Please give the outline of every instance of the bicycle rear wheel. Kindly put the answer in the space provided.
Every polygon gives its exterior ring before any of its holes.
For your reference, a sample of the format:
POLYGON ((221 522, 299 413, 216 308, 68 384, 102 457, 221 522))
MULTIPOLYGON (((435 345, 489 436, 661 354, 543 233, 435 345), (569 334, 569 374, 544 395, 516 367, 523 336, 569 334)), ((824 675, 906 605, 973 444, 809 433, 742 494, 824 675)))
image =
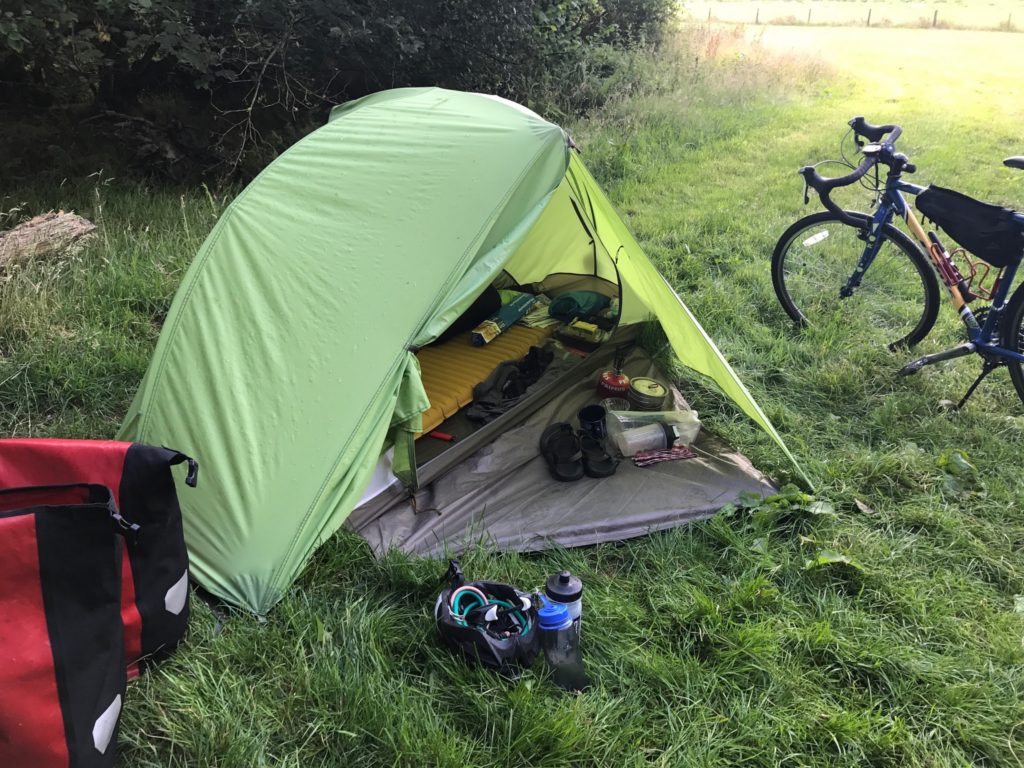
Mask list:
MULTIPOLYGON (((1007 348, 1024 354, 1024 283, 1018 286, 1009 303, 1006 316, 1002 324, 1002 345, 1007 348)), ((1019 397, 1024 403, 1024 364, 1014 360, 1008 360, 1007 363, 1012 381, 1019 397)))
MULTIPOLYGON (((935 323, 939 304, 939 291, 936 276, 927 258, 911 239, 890 224, 883 227, 884 240, 876 257, 864 275, 861 284, 850 297, 840 297, 840 291, 854 273, 865 246, 861 231, 842 222, 832 212, 819 212, 800 219, 787 229, 777 243, 772 259, 772 277, 775 291, 784 309, 793 320, 803 325, 817 325, 841 318, 844 325, 863 329, 864 334, 881 338, 891 348, 914 345, 924 338, 935 323)), ((865 231, 871 220, 865 213, 847 212, 852 216, 864 221, 865 231)))

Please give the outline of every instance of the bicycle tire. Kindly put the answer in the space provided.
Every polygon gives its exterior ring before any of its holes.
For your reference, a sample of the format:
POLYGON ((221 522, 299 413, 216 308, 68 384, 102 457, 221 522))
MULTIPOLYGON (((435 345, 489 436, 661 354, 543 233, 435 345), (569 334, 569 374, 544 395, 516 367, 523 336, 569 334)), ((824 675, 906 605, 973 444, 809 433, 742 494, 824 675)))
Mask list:
POLYGON ((772 256, 772 279, 775 292, 784 309, 793 321, 805 327, 834 314, 844 305, 844 315, 853 315, 852 307, 859 307, 862 318, 877 333, 879 326, 888 328, 886 343, 890 349, 913 346, 924 339, 937 320, 940 298, 938 280, 929 259, 905 233, 888 224, 882 229, 885 241, 852 297, 841 299, 839 293, 853 272, 864 248, 860 235, 872 222, 867 214, 851 211, 845 213, 864 222, 863 231, 845 224, 834 213, 823 211, 806 216, 792 224, 778 240, 772 256))
MULTIPOLYGON (((1016 288, 1007 308, 1007 314, 1002 324, 1002 346, 1012 350, 1024 353, 1024 282, 1016 288)), ((1010 376, 1019 398, 1024 402, 1024 364, 1015 360, 1007 360, 1010 376)))

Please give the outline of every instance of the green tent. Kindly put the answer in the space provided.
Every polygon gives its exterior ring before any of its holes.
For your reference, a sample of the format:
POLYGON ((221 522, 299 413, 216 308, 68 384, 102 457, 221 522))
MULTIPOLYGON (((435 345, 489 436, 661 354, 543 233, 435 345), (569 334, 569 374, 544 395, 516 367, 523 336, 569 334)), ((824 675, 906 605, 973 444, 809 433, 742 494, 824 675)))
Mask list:
POLYGON ((393 445, 395 471, 410 483, 415 471, 409 448, 429 405, 415 351, 437 338, 503 270, 523 284, 557 274, 594 276, 619 287, 622 327, 656 317, 682 363, 711 378, 790 455, 772 425, 680 298, 655 269, 571 147, 566 132, 519 105, 494 97, 428 87, 382 92, 335 108, 328 123, 276 158, 230 205, 200 250, 173 302, 151 363, 120 433, 121 438, 173 446, 201 459, 201 487, 181 496, 193 576, 212 593, 261 614, 279 600, 318 545, 336 531, 360 500, 385 448, 393 445))

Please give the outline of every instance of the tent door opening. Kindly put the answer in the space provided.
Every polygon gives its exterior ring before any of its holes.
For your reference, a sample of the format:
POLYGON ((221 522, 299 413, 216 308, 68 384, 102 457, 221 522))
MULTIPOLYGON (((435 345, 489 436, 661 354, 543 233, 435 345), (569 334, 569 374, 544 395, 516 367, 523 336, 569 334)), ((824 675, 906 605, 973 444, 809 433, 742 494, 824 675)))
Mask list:
MULTIPOLYGON (((423 473, 429 463, 432 477, 442 465, 434 461, 471 437, 470 445, 479 445, 522 420, 587 371, 596 370, 595 354, 606 345, 618 327, 623 290, 616 263, 598 237, 597 227, 566 178, 561 184, 534 226, 502 272, 483 292, 499 293, 508 301, 510 290, 538 297, 535 309, 484 346, 473 346, 470 333, 444 334, 439 340, 417 352, 422 380, 431 405, 423 416, 423 429, 415 443, 416 484, 430 481, 423 473), (518 394, 507 412, 496 416, 490 402, 495 399, 494 389, 503 386, 504 376, 519 377, 517 368, 533 373, 535 358, 543 358, 542 371, 524 394, 518 394), (580 319, 582 325, 562 316, 563 323, 547 315, 546 307, 567 297, 592 297, 601 309, 580 319), (491 388, 487 412, 482 414, 476 398, 491 388), (586 334, 595 333, 593 341, 587 341, 586 334)), ((486 296, 477 296, 467 314, 487 306, 486 296)), ((465 316, 458 318, 452 326, 467 327, 465 316)), ((467 450, 458 450, 454 456, 462 456, 467 450)))

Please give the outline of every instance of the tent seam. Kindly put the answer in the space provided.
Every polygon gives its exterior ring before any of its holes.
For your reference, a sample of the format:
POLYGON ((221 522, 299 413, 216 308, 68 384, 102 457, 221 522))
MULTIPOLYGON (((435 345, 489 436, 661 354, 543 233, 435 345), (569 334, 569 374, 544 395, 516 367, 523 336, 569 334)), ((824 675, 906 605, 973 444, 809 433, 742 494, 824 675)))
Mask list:
MULTIPOLYGON (((208 241, 203 244, 194 264, 195 274, 190 280, 180 305, 168 330, 166 346, 170 345, 170 341, 176 334, 183 314, 190 301, 197 284, 210 259, 215 246, 232 220, 236 208, 240 206, 260 179, 269 172, 298 145, 298 141, 279 155, 248 184, 231 203, 216 225, 208 241)), ((142 417, 138 437, 143 438, 151 420, 147 403, 151 402, 154 393, 162 379, 166 361, 166 355, 162 355, 147 397, 139 404, 142 417)), ((311 135, 327 127, 330 122, 310 134, 311 135)), ((186 276, 187 280, 192 270, 186 276)))
MULTIPOLYGON (((494 214, 505 206, 512 195, 521 185, 522 181, 532 170, 547 148, 542 146, 531 159, 529 163, 515 179, 499 202, 492 210, 488 220, 488 224, 481 227, 472 242, 476 243, 485 231, 494 224, 494 214)), ((424 312, 414 332, 410 333, 404 345, 407 350, 412 341, 418 336, 427 320, 436 313, 437 301, 432 308, 424 312)), ((471 254, 471 245, 466 248, 458 261, 451 269, 446 277, 445 284, 449 283, 452 277, 462 266, 471 254)), ((565 162, 565 168, 559 178, 563 178, 568 168, 568 162, 565 162)), ((472 256, 479 252, 479 246, 472 251, 472 256)), ((559 133, 564 137, 564 132, 558 127, 559 133)), ((548 195, 554 190, 549 190, 548 195)))
MULTIPOLYGON (((208 262, 214 247, 230 220, 226 218, 221 222, 224 226, 218 226, 218 230, 213 236, 209 248, 205 248, 196 266, 195 276, 190 280, 178 312, 176 313, 167 337, 168 341, 165 346, 169 345, 171 339, 175 337, 182 316, 189 303, 200 277, 208 262)), ((139 438, 144 438, 150 422, 150 411, 147 405, 151 401, 154 391, 158 388, 163 375, 167 357, 165 353, 161 358, 149 393, 149 397, 140 404, 140 410, 142 414, 142 420, 139 431, 139 438)), ((243 198, 239 197, 235 202, 243 198)))
MULTIPOLYGON (((170 339, 174 337, 180 324, 180 319, 208 262, 217 243, 233 217, 235 210, 247 197, 260 179, 271 172, 274 167, 294 150, 301 142, 296 142, 277 157, 248 184, 231 203, 211 233, 209 240, 203 244, 195 263, 195 276, 190 280, 180 306, 168 330, 168 342, 164 346, 170 345, 170 339)), ((166 356, 161 356, 148 395, 140 404, 141 420, 139 430, 139 438, 143 437, 150 423, 150 417, 147 403, 151 402, 154 392, 158 387, 163 375, 166 360, 166 356)), ((333 121, 329 121, 309 135, 328 129, 333 121)), ((396 100, 404 100, 417 95, 411 93, 396 100)), ((371 104, 369 109, 377 105, 371 104)))
MULTIPOLYGON (((276 590, 282 565, 289 561, 294 551, 298 540, 315 508, 321 499, 330 479, 336 471, 352 440, 352 436, 364 424, 369 411, 365 408, 356 428, 348 437, 331 466, 320 487, 310 503, 283 558, 277 568, 272 572, 269 585, 271 590, 276 590)), ((481 226, 473 240, 475 244, 486 229, 494 224, 493 217, 495 212, 504 207, 511 196, 521 185, 522 181, 534 167, 547 148, 543 145, 531 159, 529 163, 515 179, 497 205, 493 207, 487 225, 481 226)), ((436 300, 434 305, 423 314, 414 332, 409 334, 403 347, 402 355, 398 356, 389 372, 390 375, 398 368, 398 364, 404 356, 410 354, 409 345, 418 334, 429 317, 436 313, 437 305, 436 300)), ((448 283, 458 267, 462 266, 472 251, 468 245, 463 254, 447 275, 444 284, 448 283)), ((568 165, 567 161, 560 177, 564 177, 568 165)), ((374 396, 379 395, 383 385, 383 381, 374 396)), ((559 134, 564 137, 564 132, 558 127, 559 134)), ((477 253, 479 249, 478 244, 472 253, 477 253)))

